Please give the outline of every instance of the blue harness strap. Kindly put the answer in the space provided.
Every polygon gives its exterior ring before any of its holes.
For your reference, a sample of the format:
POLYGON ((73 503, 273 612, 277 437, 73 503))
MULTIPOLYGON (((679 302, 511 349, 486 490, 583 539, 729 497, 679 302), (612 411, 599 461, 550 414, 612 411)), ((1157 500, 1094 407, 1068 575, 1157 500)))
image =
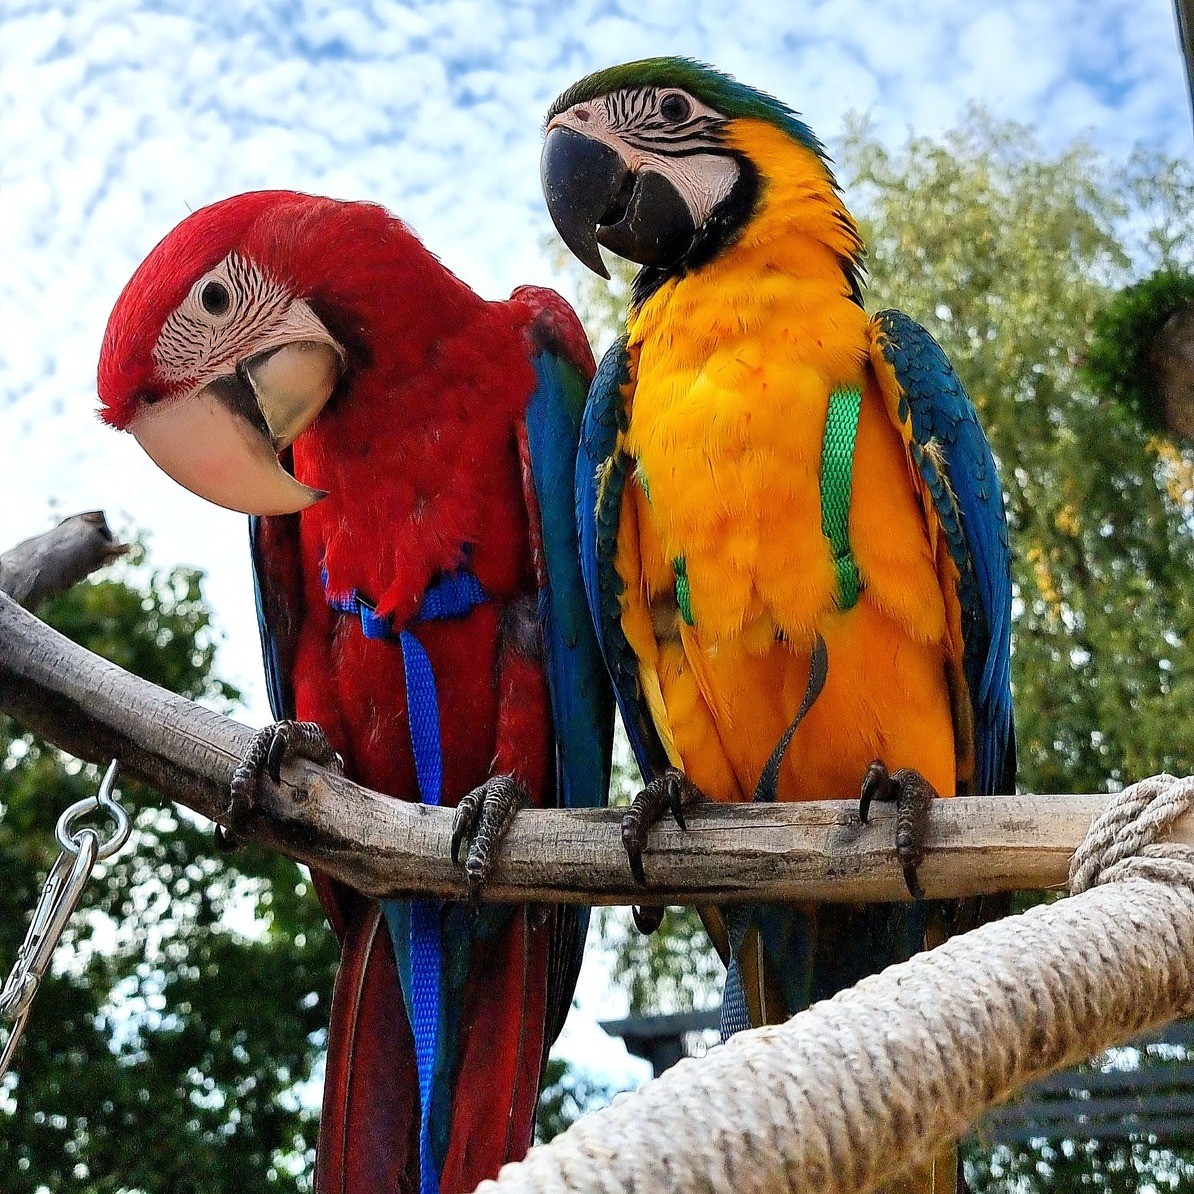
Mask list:
MULTIPOLYGON (((327 604, 336 611, 359 617, 366 638, 396 640, 402 653, 410 735, 420 802, 438 806, 442 798, 443 761, 439 708, 434 674, 428 654, 409 625, 463 617, 489 599, 476 576, 467 567, 437 576, 425 591, 420 606, 408 626, 395 630, 391 619, 378 616, 373 607, 354 590, 336 594, 330 589, 328 573, 322 572, 327 604)), ((441 927, 441 900, 414 900, 409 902, 410 1014, 420 1093, 420 1194, 439 1194, 439 1167, 432 1144, 432 1100, 437 1059, 439 1055, 444 954, 441 927)))

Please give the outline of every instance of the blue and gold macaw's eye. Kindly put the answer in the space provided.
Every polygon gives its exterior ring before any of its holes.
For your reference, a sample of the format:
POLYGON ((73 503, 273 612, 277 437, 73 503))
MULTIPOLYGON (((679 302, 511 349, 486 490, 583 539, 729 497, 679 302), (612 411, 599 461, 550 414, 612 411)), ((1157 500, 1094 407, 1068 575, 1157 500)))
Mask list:
POLYGON ((671 92, 665 94, 660 101, 659 110, 661 116, 670 123, 677 124, 682 122, 690 117, 692 113, 692 104, 688 97, 681 92, 671 92))

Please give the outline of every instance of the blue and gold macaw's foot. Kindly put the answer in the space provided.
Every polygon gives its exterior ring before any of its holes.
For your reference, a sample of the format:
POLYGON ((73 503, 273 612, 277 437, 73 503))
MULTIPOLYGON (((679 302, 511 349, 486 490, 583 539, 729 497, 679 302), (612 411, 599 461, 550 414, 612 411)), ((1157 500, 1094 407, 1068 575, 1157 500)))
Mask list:
POLYGON ((915 899, 923 899, 924 895, 917 876, 917 869, 923 861, 929 829, 929 814, 932 801, 938 797, 937 791, 919 772, 912 769, 901 769, 891 775, 882 761, 876 760, 870 765, 862 784, 859 808, 860 821, 867 823, 870 807, 873 802, 896 804, 896 851, 909 892, 915 899))
MULTIPOLYGON (((638 883, 645 884, 646 879, 642 856, 650 829, 668 810, 681 830, 687 829, 684 808, 709 800, 679 769, 669 768, 654 779, 637 795, 623 816, 621 824, 622 841, 632 874, 638 883)), ((664 908, 633 908, 635 926, 646 935, 654 932, 663 921, 664 908)))
POLYGON ((511 775, 495 775, 463 797, 456 808, 451 841, 451 854, 454 863, 458 863, 462 845, 468 840, 468 849, 464 864, 470 900, 475 902, 497 858, 500 844, 519 810, 530 805, 529 795, 522 784, 511 775))
POLYGON ((255 733, 232 778, 225 823, 216 826, 216 841, 223 848, 235 848, 238 843, 236 828, 245 824, 255 809, 262 775, 267 773, 275 783, 279 782, 283 763, 303 758, 342 774, 344 770, 343 761, 317 723, 285 720, 263 728, 255 733))

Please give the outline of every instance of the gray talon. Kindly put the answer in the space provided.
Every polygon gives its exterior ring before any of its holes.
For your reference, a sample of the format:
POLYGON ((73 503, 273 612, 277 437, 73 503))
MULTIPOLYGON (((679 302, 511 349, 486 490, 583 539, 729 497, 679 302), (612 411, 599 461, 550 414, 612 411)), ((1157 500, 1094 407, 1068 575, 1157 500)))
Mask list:
POLYGON ((281 767, 289 760, 303 758, 341 774, 344 768, 343 759, 332 747, 322 729, 314 722, 280 721, 255 733, 232 778, 226 815, 228 824, 219 835, 222 847, 233 848, 237 841, 236 828, 245 823, 253 813, 258 797, 262 775, 267 773, 275 783, 280 781, 281 767))
MULTIPOLYGON (((682 772, 674 768, 670 768, 646 785, 623 815, 621 826, 622 840, 632 874, 639 884, 647 883, 642 857, 650 827, 658 822, 665 811, 670 811, 679 828, 687 830, 684 808, 708 799, 682 772)), ((649 917, 644 916, 644 923, 649 923, 649 917)))
POLYGON ((871 764, 863 781, 859 806, 860 821, 867 823, 871 803, 895 803, 897 807, 895 849, 909 892, 915 899, 924 899, 924 894, 916 872, 924 859, 931 804, 939 795, 929 782, 916 770, 904 768, 891 775, 882 761, 876 760, 871 764))
POLYGON ((459 863, 460 850, 465 841, 469 842, 464 867, 470 901, 478 900, 483 886, 496 861, 501 843, 518 811, 530 802, 524 787, 510 775, 491 776, 484 784, 465 795, 458 804, 453 823, 451 850, 453 862, 459 863))

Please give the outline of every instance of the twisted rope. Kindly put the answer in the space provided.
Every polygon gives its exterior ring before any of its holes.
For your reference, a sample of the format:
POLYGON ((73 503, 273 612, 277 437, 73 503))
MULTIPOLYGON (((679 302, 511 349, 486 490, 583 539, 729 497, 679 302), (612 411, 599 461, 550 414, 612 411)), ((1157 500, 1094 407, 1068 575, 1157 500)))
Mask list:
POLYGON ((1155 845, 1157 837, 1194 803, 1194 777, 1178 778, 1163 773, 1133 785, 1117 795, 1091 826, 1083 843, 1074 854, 1069 871, 1070 893, 1078 894, 1102 883, 1115 882, 1131 877, 1152 879, 1159 882, 1194 884, 1194 847, 1173 843, 1155 845))
POLYGON ((625 1194, 650 1191, 702 1194, 864 1194, 925 1163, 987 1109, 1033 1079, 1194 1010, 1194 850, 1156 844, 1156 836, 1194 800, 1194 781, 1160 776, 1119 793, 1074 860, 1075 896, 978 929, 870 978, 778 1026, 742 1033, 703 1059, 686 1059, 636 1094, 619 1097, 481 1186, 478 1193, 625 1194))

